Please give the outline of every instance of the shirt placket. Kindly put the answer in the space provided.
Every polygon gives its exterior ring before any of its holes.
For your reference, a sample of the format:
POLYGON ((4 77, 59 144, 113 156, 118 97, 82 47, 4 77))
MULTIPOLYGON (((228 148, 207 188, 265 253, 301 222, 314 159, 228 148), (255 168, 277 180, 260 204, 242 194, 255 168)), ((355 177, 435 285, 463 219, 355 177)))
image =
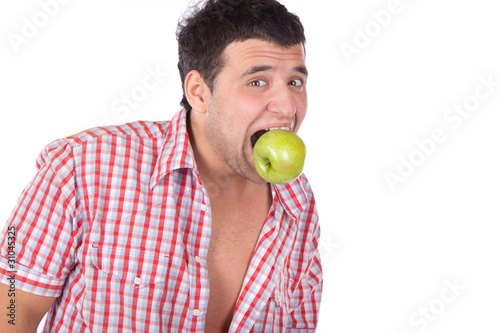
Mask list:
POLYGON ((195 196, 196 198, 193 203, 193 211, 195 218, 193 222, 193 229, 190 238, 193 240, 186 244, 189 255, 189 262, 188 267, 191 293, 188 314, 191 318, 188 331, 193 332, 204 332, 204 329, 208 305, 209 291, 209 283, 207 261, 208 251, 211 233, 211 212, 208 198, 203 190, 197 190, 195 196))

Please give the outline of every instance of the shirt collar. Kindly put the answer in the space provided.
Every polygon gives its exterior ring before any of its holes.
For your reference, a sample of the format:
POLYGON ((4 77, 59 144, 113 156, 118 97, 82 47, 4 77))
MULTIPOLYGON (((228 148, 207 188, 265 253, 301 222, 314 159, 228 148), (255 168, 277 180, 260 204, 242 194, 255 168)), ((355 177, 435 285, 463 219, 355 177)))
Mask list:
POLYGON ((293 218, 298 218, 305 209, 310 200, 309 195, 312 191, 308 191, 308 184, 306 179, 303 174, 295 180, 287 184, 279 185, 274 184, 272 187, 277 195, 279 200, 281 204, 284 208, 287 213, 293 218))
POLYGON ((196 169, 193 151, 189 141, 189 137, 187 127, 187 116, 188 112, 184 109, 175 114, 167 129, 166 137, 161 148, 153 174, 150 180, 150 187, 151 189, 164 177, 170 172, 177 169, 186 168, 196 169))

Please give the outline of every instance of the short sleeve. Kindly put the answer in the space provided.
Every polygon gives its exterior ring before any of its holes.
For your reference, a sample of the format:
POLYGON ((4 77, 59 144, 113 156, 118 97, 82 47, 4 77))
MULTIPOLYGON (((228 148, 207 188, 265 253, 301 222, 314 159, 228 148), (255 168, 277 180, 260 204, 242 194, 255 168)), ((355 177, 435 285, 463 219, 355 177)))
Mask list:
POLYGON ((75 247, 78 234, 76 211, 76 195, 72 147, 68 141, 58 140, 48 146, 42 151, 37 160, 37 174, 22 193, 0 237, 0 272, 2 276, 2 283, 10 285, 9 277, 14 277, 17 289, 43 296, 58 297, 69 273, 76 263, 75 247))

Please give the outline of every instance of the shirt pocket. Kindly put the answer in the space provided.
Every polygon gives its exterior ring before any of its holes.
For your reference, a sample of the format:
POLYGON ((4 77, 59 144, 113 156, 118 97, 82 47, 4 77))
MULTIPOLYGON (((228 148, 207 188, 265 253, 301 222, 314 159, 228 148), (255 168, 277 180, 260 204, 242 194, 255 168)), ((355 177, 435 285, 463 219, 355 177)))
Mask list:
POLYGON ((287 326, 289 310, 288 275, 286 270, 282 267, 274 270, 272 277, 272 281, 274 285, 270 291, 270 296, 265 308, 263 310, 258 316, 252 328, 251 332, 284 332, 287 326))
POLYGON ((91 266, 87 276, 85 317, 89 325, 110 332, 162 332, 161 323, 169 322, 172 315, 176 313, 176 306, 187 304, 189 300, 189 282, 186 268, 182 255, 160 252, 153 249, 144 249, 133 247, 118 246, 105 243, 93 242, 91 246, 91 266))
POLYGON ((167 277, 169 273, 172 257, 169 253, 165 253, 153 250, 149 250, 131 247, 118 246, 104 243, 94 242, 92 246, 91 262, 98 271, 101 277, 105 277, 110 283, 117 282, 122 283, 124 288, 140 289, 154 285, 164 285, 168 281, 167 277))
POLYGON ((288 316, 290 302, 289 291, 290 281, 288 273, 285 268, 281 268, 277 270, 275 278, 275 286, 273 291, 271 295, 271 298, 274 302, 276 306, 284 316, 288 316))

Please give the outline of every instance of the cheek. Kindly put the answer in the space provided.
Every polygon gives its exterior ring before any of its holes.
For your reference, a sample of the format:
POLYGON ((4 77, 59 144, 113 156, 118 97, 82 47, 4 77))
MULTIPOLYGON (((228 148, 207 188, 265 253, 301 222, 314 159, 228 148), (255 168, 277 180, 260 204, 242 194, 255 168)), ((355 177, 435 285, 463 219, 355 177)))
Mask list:
POLYGON ((238 128, 238 131, 246 131, 250 124, 258 118, 263 109, 265 111, 265 104, 262 98, 259 98, 253 95, 247 94, 239 94, 233 99, 232 103, 228 105, 231 111, 230 114, 231 122, 235 129, 238 128))
POLYGON ((296 128, 297 130, 305 117, 307 112, 307 95, 305 94, 304 96, 300 96, 296 101, 296 128))

